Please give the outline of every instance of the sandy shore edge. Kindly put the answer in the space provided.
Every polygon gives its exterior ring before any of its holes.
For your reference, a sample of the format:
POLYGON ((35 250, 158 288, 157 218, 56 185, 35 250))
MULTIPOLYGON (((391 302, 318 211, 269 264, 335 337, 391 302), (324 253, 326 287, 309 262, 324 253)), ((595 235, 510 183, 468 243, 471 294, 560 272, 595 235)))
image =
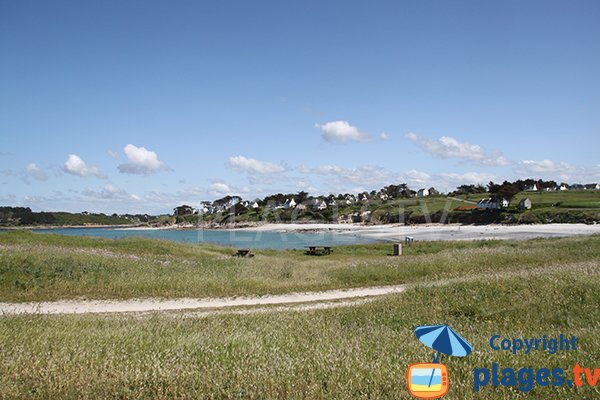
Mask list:
MULTIPOLYGON (((307 233, 321 233, 325 232, 366 238, 384 241, 404 241, 408 235, 416 240, 457 240, 510 239, 521 240, 542 237, 542 238, 600 234, 600 224, 550 224, 528 225, 508 225, 494 224, 484 225, 430 224, 408 225, 398 224, 370 225, 339 223, 269 223, 247 226, 224 226, 216 230, 248 232, 307 233)), ((112 227, 101 227, 122 230, 194 230, 206 228, 196 225, 174 226, 154 227, 150 226, 112 227)), ((76 228, 74 227, 54 227, 47 230, 65 228, 76 228)), ((102 228, 99 226, 86 226, 86 228, 102 228)))

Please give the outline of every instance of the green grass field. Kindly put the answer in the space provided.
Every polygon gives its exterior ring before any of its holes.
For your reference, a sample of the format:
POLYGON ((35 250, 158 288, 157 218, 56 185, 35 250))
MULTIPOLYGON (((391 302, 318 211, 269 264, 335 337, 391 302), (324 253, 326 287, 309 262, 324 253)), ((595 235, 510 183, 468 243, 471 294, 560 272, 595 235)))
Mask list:
POLYGON ((472 210, 454 210, 460 207, 473 206, 479 200, 490 197, 490 193, 481 193, 449 197, 437 195, 420 198, 416 197, 387 200, 371 199, 367 202, 348 205, 341 205, 321 211, 310 209, 304 211, 280 209, 272 210, 262 209, 244 211, 234 217, 229 213, 203 216, 191 215, 179 218, 178 222, 196 223, 200 221, 236 222, 240 223, 264 221, 275 222, 287 222, 297 220, 331 221, 341 217, 346 220, 355 213, 372 212, 368 220, 379 223, 395 223, 399 222, 420 223, 447 221, 462 223, 491 223, 495 222, 512 223, 546 223, 550 222, 567 223, 585 223, 600 222, 600 190, 570 190, 568 191, 536 192, 520 192, 513 198, 509 207, 502 218, 484 217, 481 212, 476 212, 476 216, 470 215, 472 210), (533 204, 533 209, 520 212, 517 207, 520 201, 528 196, 533 204))
POLYGON ((0 301, 18 301, 83 297, 100 298, 214 296, 376 285, 409 282, 418 283, 457 278, 439 285, 417 286, 402 294, 385 296, 361 305, 323 310, 262 312, 248 315, 233 314, 198 316, 185 312, 168 312, 134 315, 0 316, 0 399, 96 398, 135 399, 408 399, 405 374, 410 363, 430 361, 432 352, 416 339, 413 332, 417 325, 447 323, 474 344, 474 352, 466 358, 443 358, 450 371, 450 399, 592 399, 600 397, 598 388, 538 387, 526 394, 514 388, 484 386, 477 395, 473 389, 473 370, 497 363, 503 368, 572 368, 576 362, 587 368, 600 368, 600 291, 600 238, 543 239, 517 242, 423 242, 409 248, 401 258, 389 257, 389 245, 368 245, 339 248, 332 257, 307 257, 296 251, 261 251, 252 259, 232 259, 229 249, 137 239, 109 240, 17 232, 0 235, 0 301), (495 333, 507 338, 557 336, 561 333, 578 337, 579 350, 549 355, 541 351, 518 355, 490 350, 488 341, 495 333))
POLYGON ((249 259, 233 258, 231 249, 208 245, 191 245, 137 238, 115 240, 95 238, 72 237, 28 232, 8 232, 0 235, 0 301, 27 301, 84 298, 98 299, 148 297, 214 297, 255 294, 268 294, 405 283, 458 277, 473 273, 525 270, 547 265, 585 261, 600 255, 600 240, 596 237, 577 239, 542 239, 525 242, 502 241, 421 242, 411 246, 405 246, 403 257, 391 257, 392 249, 390 244, 361 245, 336 248, 333 255, 325 257, 308 257, 300 250, 278 251, 256 251, 256 257, 249 259))

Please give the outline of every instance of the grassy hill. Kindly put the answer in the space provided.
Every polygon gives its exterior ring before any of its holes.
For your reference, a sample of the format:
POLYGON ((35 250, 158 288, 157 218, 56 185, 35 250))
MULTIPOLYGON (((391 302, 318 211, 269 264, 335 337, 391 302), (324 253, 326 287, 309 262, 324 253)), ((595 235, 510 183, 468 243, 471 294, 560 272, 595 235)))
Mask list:
POLYGON ((10 227, 17 226, 72 226, 95 225, 125 225, 132 224, 140 220, 134 216, 119 216, 115 214, 111 215, 92 213, 47 212, 33 212, 30 208, 22 207, 0 207, 0 226, 10 227))
POLYGON ((177 222, 195 223, 199 221, 222 223, 236 222, 240 223, 264 221, 269 222, 312 221, 337 222, 405 223, 409 224, 438 222, 461 223, 587 223, 600 222, 600 190, 583 190, 581 191, 521 192, 516 195, 507 209, 491 211, 474 210, 474 206, 479 200, 490 197, 487 193, 472 194, 449 197, 438 195, 421 198, 414 197, 389 200, 376 199, 349 205, 340 205, 321 210, 309 208, 305 210, 291 209, 271 209, 265 208, 240 210, 235 208, 218 214, 201 216, 193 215, 178 217, 177 222), (523 198, 529 198, 532 202, 532 210, 518 210, 517 205, 523 198))
POLYGON ((598 368, 600 345, 597 322, 600 318, 600 242, 597 237, 529 240, 525 241, 421 242, 409 247, 403 257, 389 257, 389 249, 379 245, 348 246, 329 257, 313 258, 294 251, 258 251, 253 259, 232 258, 229 250, 215 246, 181 244, 134 238, 113 240, 15 232, 0 235, 0 301, 150 297, 234 296, 400 283, 415 283, 407 292, 388 295, 353 305, 311 310, 243 308, 212 315, 198 315, 194 311, 116 314, 0 316, 0 399, 90 399, 151 399, 409 399, 405 374, 410 363, 431 361, 432 352, 415 338, 414 330, 417 325, 447 323, 473 344, 474 350, 468 357, 444 357, 441 361, 449 367, 450 390, 445 399, 598 399, 598 386, 571 387, 533 384, 529 393, 521 393, 517 387, 483 387, 479 393, 474 392, 474 370, 497 364, 502 368, 564 368, 566 378, 576 363, 586 368, 598 368), (577 336, 578 351, 562 351, 553 355, 537 350, 527 355, 491 350, 488 340, 499 333, 505 338, 528 338, 555 337, 561 334, 577 336))

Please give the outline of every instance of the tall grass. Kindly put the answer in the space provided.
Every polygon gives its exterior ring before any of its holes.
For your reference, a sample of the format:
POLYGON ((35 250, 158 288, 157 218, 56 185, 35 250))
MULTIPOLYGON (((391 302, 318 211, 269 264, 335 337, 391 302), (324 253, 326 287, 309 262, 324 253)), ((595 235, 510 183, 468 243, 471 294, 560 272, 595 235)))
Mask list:
POLYGON ((535 268, 545 265, 555 265, 600 259, 600 241, 597 236, 582 238, 554 239, 539 239, 526 241, 422 242, 404 248, 404 256, 391 257, 391 244, 383 244, 337 247, 332 256, 316 257, 307 256, 301 251, 256 251, 256 257, 248 259, 233 258, 231 249, 209 245, 193 245, 138 238, 112 239, 65 237, 54 235, 13 232, 0 235, 0 301, 27 301, 52 300, 84 297, 94 299, 150 297, 204 297, 283 293, 293 291, 308 291, 403 283, 450 278, 487 272, 515 271, 535 268))
POLYGON ((218 315, 201 318, 190 317, 183 313, 156 314, 148 316, 25 316, 0 318, 0 398, 7 399, 111 399, 175 398, 191 399, 408 399, 405 376, 408 364, 429 361, 432 353, 416 339, 413 332, 416 325, 447 323, 474 344, 475 351, 466 358, 443 358, 450 371, 450 390, 447 399, 509 399, 516 398, 561 399, 598 399, 600 392, 595 388, 539 387, 525 395, 515 389, 484 387, 478 395, 473 392, 473 369, 497 363, 502 367, 571 368, 576 362, 591 368, 600 367, 600 338, 597 334, 600 318, 599 274, 597 267, 581 273, 556 272, 528 278, 498 278, 431 288, 414 289, 399 295, 391 295, 358 307, 298 312, 281 312, 247 315, 218 315), (493 352, 487 343, 494 333, 510 338, 552 336, 561 334, 578 336, 578 352, 560 352, 552 356, 540 351, 514 356, 507 352, 493 352))

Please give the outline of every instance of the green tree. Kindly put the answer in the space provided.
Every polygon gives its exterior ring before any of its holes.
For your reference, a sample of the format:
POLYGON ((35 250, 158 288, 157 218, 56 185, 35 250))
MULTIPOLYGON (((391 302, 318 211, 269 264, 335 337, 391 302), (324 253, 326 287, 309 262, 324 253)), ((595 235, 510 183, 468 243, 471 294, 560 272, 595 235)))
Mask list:
POLYGON ((193 214, 194 210, 191 206, 187 205, 181 205, 174 208, 174 216, 181 216, 193 214))

